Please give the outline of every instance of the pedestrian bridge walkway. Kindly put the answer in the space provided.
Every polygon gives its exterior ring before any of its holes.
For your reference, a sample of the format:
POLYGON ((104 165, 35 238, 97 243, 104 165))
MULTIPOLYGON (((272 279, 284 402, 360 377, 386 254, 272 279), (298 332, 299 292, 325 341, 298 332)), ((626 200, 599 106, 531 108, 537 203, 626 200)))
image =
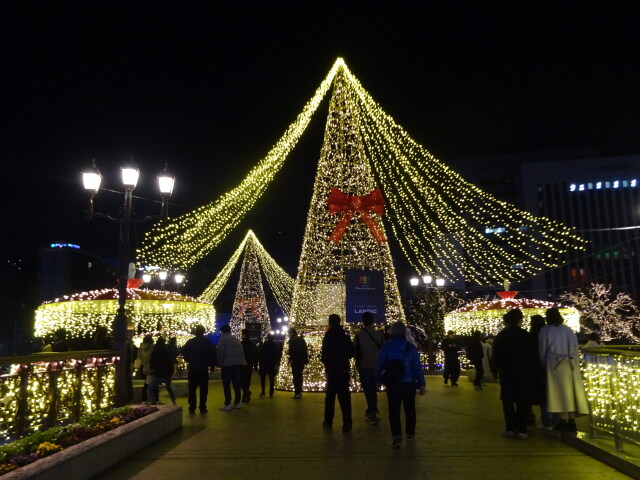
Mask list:
MULTIPOLYGON (((183 428, 98 477, 100 480, 133 478, 137 479, 298 480, 448 479, 501 479, 516 480, 539 479, 596 479, 600 480, 630 478, 564 443, 554 436, 532 429, 528 441, 502 438, 503 425, 498 384, 488 384, 483 391, 475 391, 472 384, 463 378, 458 388, 443 385, 442 377, 427 377, 428 394, 417 398, 417 423, 416 440, 404 443, 400 450, 392 450, 384 393, 379 395, 382 424, 371 426, 364 419, 365 402, 363 394, 352 394, 354 423, 352 432, 345 434, 340 429, 341 420, 338 406, 333 430, 322 429, 324 394, 304 394, 301 400, 293 400, 290 392, 276 392, 274 398, 258 397, 258 380, 254 374, 253 399, 243 409, 226 412, 217 411, 223 400, 221 381, 211 381, 207 414, 185 415, 183 428)), ((187 413, 186 397, 177 400, 187 413)))

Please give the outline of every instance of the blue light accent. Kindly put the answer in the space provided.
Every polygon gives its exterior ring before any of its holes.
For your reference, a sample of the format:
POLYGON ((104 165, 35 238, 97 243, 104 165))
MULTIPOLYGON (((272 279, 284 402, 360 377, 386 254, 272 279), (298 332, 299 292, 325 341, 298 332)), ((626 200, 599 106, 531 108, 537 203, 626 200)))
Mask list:
POLYGON ((63 244, 59 243, 52 243, 54 244, 50 244, 50 248, 69 248, 80 249, 80 246, 78 245, 67 243, 63 244))

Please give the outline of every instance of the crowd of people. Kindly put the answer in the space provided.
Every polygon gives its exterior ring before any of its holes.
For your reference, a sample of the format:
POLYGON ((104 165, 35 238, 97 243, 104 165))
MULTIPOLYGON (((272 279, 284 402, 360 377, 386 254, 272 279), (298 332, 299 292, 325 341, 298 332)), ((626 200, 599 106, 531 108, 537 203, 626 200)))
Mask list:
MULTIPOLYGON (((569 432, 576 432, 575 416, 589 413, 580 372, 577 336, 565 325, 557 308, 546 310, 546 319, 539 315, 531 317, 529 331, 522 328, 524 317, 520 309, 509 310, 503 317, 504 328, 495 336, 484 338, 476 332, 466 347, 467 358, 475 369, 474 388, 481 391, 486 378, 499 380, 505 427, 503 435, 510 438, 527 439, 529 425, 536 422, 532 406, 539 405, 541 428, 569 432)), ((399 448, 404 440, 414 440, 416 432, 416 395, 426 393, 426 383, 416 343, 409 329, 401 321, 386 326, 384 332, 375 329, 373 315, 366 311, 362 317, 362 327, 352 339, 338 314, 328 316, 328 327, 323 337, 320 358, 326 373, 323 427, 331 430, 334 422, 336 396, 340 407, 343 432, 350 432, 353 424, 351 400, 351 363, 353 358, 366 401, 365 417, 370 424, 377 425, 381 422, 377 396, 383 384, 387 399, 389 424, 393 448, 399 448), (400 412, 404 411, 404 438, 400 412)), ((222 325, 220 339, 215 347, 205 335, 204 327, 196 326, 195 335, 182 347, 182 354, 188 365, 189 413, 207 413, 209 371, 217 366, 221 371, 224 399, 220 411, 232 411, 251 401, 251 376, 256 371, 260 377, 261 397, 273 397, 282 350, 270 334, 259 346, 251 340, 249 330, 243 330, 241 340, 232 335, 230 325, 222 325)), ((151 336, 145 336, 138 352, 138 365, 144 377, 143 401, 158 403, 158 387, 164 383, 173 403, 175 399, 170 382, 178 358, 174 337, 167 345, 162 337, 154 344, 151 336)), ((293 399, 301 399, 303 390, 303 372, 310 359, 306 340, 291 327, 286 349, 293 379, 293 399)), ((460 375, 460 341, 451 330, 441 344, 444 355, 443 382, 457 388, 460 375)), ((590 346, 600 346, 593 338, 590 346)))
MULTIPOLYGON (((474 385, 476 390, 482 390, 482 386, 488 375, 492 380, 500 380, 500 394, 505 423, 504 437, 523 439, 528 438, 528 425, 536 424, 536 418, 532 406, 540 406, 540 421, 539 428, 572 433, 578 432, 575 422, 576 415, 588 414, 588 408, 580 371, 580 359, 577 335, 566 326, 558 308, 548 308, 546 312, 546 318, 536 314, 530 318, 530 331, 521 328, 525 317, 520 309, 509 310, 503 317, 504 328, 494 337, 490 336, 484 339, 475 331, 467 348, 467 357, 474 367, 474 385)), ((449 331, 443 344, 444 356, 444 382, 456 387, 460 370, 459 349, 454 332, 449 331)), ((603 346, 593 333, 585 347, 603 346)))

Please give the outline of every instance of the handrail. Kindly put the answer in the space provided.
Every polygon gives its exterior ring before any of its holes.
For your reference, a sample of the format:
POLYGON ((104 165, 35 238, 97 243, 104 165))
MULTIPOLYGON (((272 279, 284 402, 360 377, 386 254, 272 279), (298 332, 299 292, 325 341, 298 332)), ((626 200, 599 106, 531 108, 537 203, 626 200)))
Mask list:
POLYGON ((640 345, 624 345, 587 348, 582 350, 583 364, 582 370, 589 409, 589 423, 592 437, 596 437, 599 431, 613 435, 616 449, 622 452, 624 440, 640 446, 640 429, 637 427, 640 421, 640 399, 636 394, 640 377, 640 345))
POLYGON ((90 412, 112 408, 114 404, 114 384, 116 364, 119 360, 119 352, 108 350, 88 350, 84 351, 50 352, 0 358, 1 372, 0 379, 0 444, 18 438, 34 431, 79 420, 82 415, 90 412))

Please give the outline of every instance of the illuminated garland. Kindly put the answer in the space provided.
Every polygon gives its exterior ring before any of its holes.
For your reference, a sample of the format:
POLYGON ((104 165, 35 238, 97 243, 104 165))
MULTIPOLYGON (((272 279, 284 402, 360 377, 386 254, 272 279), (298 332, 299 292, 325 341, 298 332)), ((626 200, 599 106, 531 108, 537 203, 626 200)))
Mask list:
POLYGON ((321 85, 296 119, 288 128, 280 140, 236 188, 225 194, 219 199, 207 205, 203 206, 168 223, 161 224, 146 234, 144 244, 138 253, 138 257, 148 264, 185 269, 191 266, 204 257, 228 235, 241 221, 259 199, 282 166, 287 156, 297 143, 310 121, 313 114, 330 88, 333 78, 338 70, 344 66, 342 59, 338 59, 321 85))
MULTIPOLYGON (((503 316, 509 309, 520 308, 524 316, 523 327, 528 330, 530 325, 530 317, 534 315, 540 315, 544 317, 547 308, 558 307, 556 303, 532 299, 511 299, 497 299, 489 301, 483 300, 477 300, 468 304, 445 315, 445 331, 453 330, 457 335, 469 335, 476 330, 485 334, 496 335, 503 327, 503 316)), ((574 308, 566 308, 560 307, 559 310, 564 319, 564 323, 574 331, 578 331, 580 327, 579 322, 580 313, 574 308)))
POLYGON ((529 277, 544 268, 554 268, 561 264, 560 256, 570 249, 583 249, 586 242, 574 234, 574 230, 550 219, 534 216, 497 199, 466 181, 410 138, 407 132, 379 107, 339 58, 303 111, 265 158, 261 160, 240 185, 216 201, 168 223, 160 225, 147 234, 138 256, 147 263, 185 269, 205 256, 228 235, 261 196, 302 134, 336 76, 340 72, 342 88, 349 90, 350 114, 360 119, 356 136, 362 136, 366 150, 359 153, 367 155, 379 184, 388 202, 391 229, 404 254, 417 271, 437 273, 452 281, 461 277, 480 284, 500 284, 505 279, 516 281, 529 277), (486 229, 500 228, 500 233, 487 234, 486 229))
MULTIPOLYGON (((174 292, 128 289, 128 299, 126 304, 127 314, 134 326, 136 332, 152 332, 160 329, 169 333, 190 332, 196 324, 202 324, 208 332, 215 330, 215 308, 210 304, 199 301, 194 298, 178 294, 174 292)), ((67 332, 68 338, 92 337, 100 325, 111 331, 114 317, 118 310, 117 289, 103 289, 66 296, 41 305, 35 311, 35 337, 42 337, 53 334, 57 329, 64 328, 67 332)))
POLYGON ((242 253, 249 247, 257 257, 259 264, 263 271, 276 301, 283 310, 284 314, 288 316, 290 312, 292 298, 293 294, 294 282, 293 278, 284 271, 268 253, 251 230, 249 230, 245 237, 221 271, 199 297, 203 301, 213 303, 216 299, 228 281, 239 260, 242 253))

